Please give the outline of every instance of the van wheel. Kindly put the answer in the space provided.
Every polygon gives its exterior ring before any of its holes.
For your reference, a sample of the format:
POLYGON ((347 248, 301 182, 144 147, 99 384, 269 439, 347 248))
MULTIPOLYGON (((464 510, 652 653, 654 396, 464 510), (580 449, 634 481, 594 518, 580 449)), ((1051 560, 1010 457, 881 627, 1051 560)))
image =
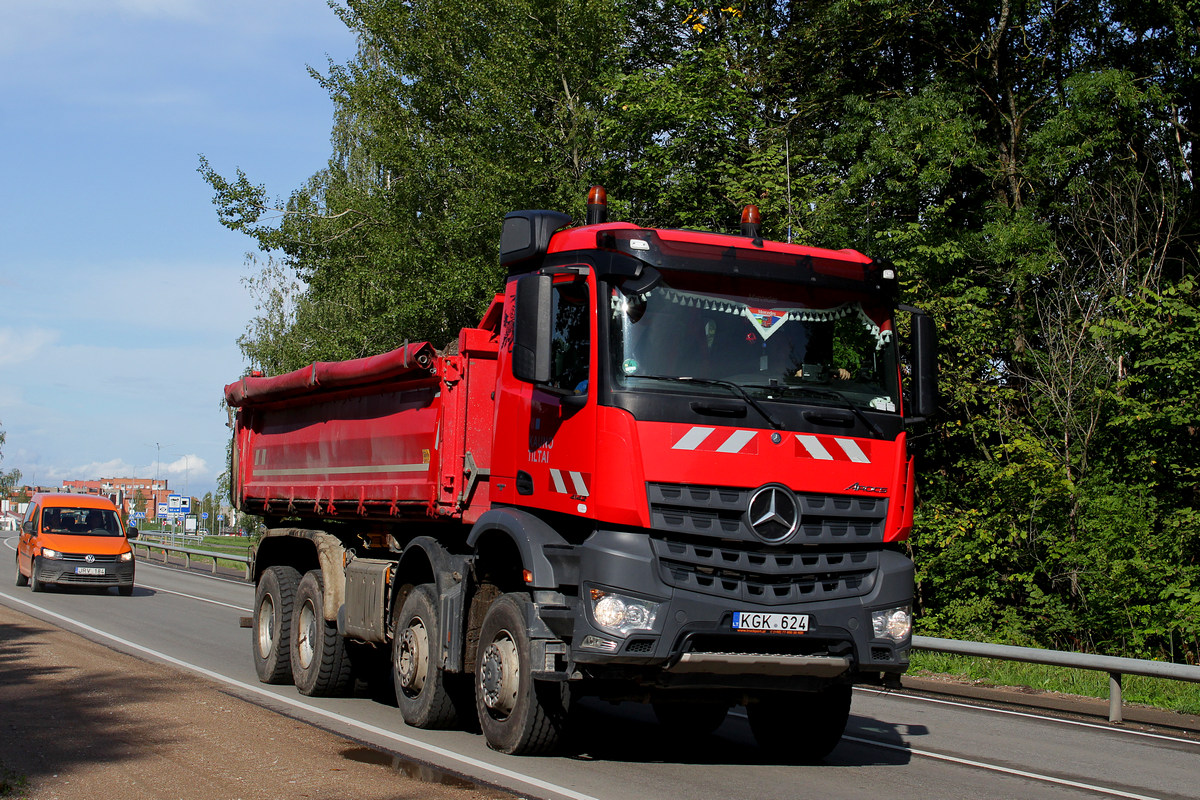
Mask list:
POLYGON ((566 714, 566 683, 535 681, 532 676, 533 666, 530 659, 530 640, 526 626, 526 608, 531 602, 524 594, 504 594, 493 602, 486 612, 480 634, 476 664, 476 708, 481 729, 490 748, 511 755, 534 755, 547 752, 556 746, 565 728, 566 714))
POLYGON ((405 722, 414 727, 430 729, 451 728, 458 722, 458 713, 451 694, 446 685, 447 674, 440 667, 441 622, 436 609, 436 596, 432 584, 416 586, 396 611, 392 647, 392 672, 397 703, 405 722))
POLYGON ((26 587, 29 583, 28 577, 23 574, 20 570, 19 561, 19 554, 15 563, 16 571, 15 585, 18 587, 26 587))
POLYGON ((134 588, 133 584, 126 586, 118 586, 118 592, 121 597, 122 596, 129 597, 133 595, 134 588))
POLYGON ((323 613, 323 579, 321 570, 311 570, 300 580, 296 593, 290 640, 290 654, 293 679, 301 695, 326 697, 345 694, 353 684, 353 669, 345 641, 337 632, 336 624, 325 621, 323 613))
POLYGON ((46 590, 47 586, 44 582, 40 580, 40 568, 37 558, 34 558, 31 563, 30 587, 32 592, 42 592, 46 590))
POLYGON ((293 681, 290 653, 291 628, 296 590, 300 581, 300 572, 289 566, 273 566, 264 571, 259 579, 256 591, 253 625, 253 646, 256 671, 260 681, 269 684, 287 684, 293 681))
POLYGON ((765 692, 747 706, 747 717, 757 744, 769 757, 804 763, 819 762, 836 747, 844 732, 850 712, 852 689, 847 685, 830 686, 818 692, 765 692))

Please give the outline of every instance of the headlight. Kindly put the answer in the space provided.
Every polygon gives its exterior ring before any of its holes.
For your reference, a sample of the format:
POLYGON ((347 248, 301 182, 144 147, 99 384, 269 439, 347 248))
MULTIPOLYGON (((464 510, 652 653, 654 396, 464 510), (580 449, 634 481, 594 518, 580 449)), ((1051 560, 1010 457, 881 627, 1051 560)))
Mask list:
POLYGON ((912 618, 909 606, 895 608, 872 612, 872 622, 873 634, 876 639, 885 639, 900 642, 910 636, 912 628, 912 618))
POLYGON ((42 557, 48 559, 59 559, 63 556, 61 552, 48 548, 43 547, 41 551, 42 557))
POLYGON ((626 636, 634 630, 647 630, 653 628, 660 603, 608 592, 593 588, 590 593, 592 616, 598 627, 620 636, 626 636))
POLYGON ((129 562, 133 560, 133 551, 126 551, 128 552, 121 553, 119 557, 119 562, 129 562))

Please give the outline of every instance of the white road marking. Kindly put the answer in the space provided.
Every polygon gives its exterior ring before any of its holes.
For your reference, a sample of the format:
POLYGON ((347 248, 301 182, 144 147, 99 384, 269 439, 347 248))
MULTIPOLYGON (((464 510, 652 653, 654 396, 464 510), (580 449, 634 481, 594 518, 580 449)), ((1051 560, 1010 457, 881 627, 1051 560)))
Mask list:
POLYGON ((856 687, 854 691, 891 697, 910 701, 946 705, 955 707, 1037 720, 1104 731, 1111 733, 1135 736, 1200 746, 1200 742, 1191 739, 1125 728, 1115 728, 1110 725, 1088 722, 1013 710, 992 707, 947 699, 926 697, 898 692, 861 687, 856 687))
POLYGON ((1159 798, 1056 777, 929 751, 862 738, 844 735, 842 739, 866 745, 920 756, 933 759, 1006 774, 1038 781, 1090 791, 1131 800, 1161 800, 1159 798))
POLYGON ((297 698, 275 693, 256 685, 245 683, 98 629, 0 591, 0 597, 35 611, 35 616, 44 615, 85 629, 91 634, 218 682, 267 699, 273 702, 281 703, 396 743, 423 753, 428 757, 433 756, 480 771, 573 800, 598 800, 592 797, 555 784, 450 750, 422 742, 405 735, 307 704, 297 698))

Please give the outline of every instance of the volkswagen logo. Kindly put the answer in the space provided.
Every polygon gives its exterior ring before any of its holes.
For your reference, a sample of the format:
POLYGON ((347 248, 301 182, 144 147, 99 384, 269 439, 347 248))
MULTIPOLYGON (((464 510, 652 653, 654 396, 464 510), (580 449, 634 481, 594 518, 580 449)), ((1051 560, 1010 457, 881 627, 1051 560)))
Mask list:
POLYGON ((800 509, 795 495, 786 487, 776 484, 769 484, 758 489, 752 494, 747 511, 746 519, 751 529, 758 538, 769 544, 777 544, 786 540, 798 530, 801 519, 800 509))
POLYGON ((85 561, 90 564, 95 562, 95 556, 91 554, 89 554, 85 556, 85 561))

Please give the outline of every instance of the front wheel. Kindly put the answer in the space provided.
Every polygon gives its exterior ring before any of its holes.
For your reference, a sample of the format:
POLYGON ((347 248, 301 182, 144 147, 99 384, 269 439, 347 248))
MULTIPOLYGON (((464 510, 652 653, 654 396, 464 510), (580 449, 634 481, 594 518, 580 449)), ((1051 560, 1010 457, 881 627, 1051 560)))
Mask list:
POLYGON ((396 611, 392 647, 392 673, 397 703, 405 722, 414 727, 429 729, 443 729, 455 726, 458 720, 457 709, 446 683, 447 676, 440 666, 441 622, 438 615, 435 590, 431 583, 415 587, 396 611))
POLYGON ((526 626, 526 608, 530 603, 529 597, 518 594, 506 594, 496 599, 487 610, 480 633, 476 665, 476 709, 481 729, 490 748, 511 755, 532 755, 544 753, 556 746, 564 730, 566 717, 566 683, 534 681, 530 656, 530 639, 526 626))
POLYGON ((295 684, 302 695, 327 697, 345 694, 353 682, 353 669, 345 641, 337 632, 336 624, 325 621, 323 610, 323 580, 321 570, 312 570, 305 574, 297 587, 294 615, 290 639, 291 666, 295 684))
POLYGON ((19 559, 19 554, 15 563, 16 571, 15 585, 18 587, 23 587, 27 586, 29 582, 28 577, 23 574, 20 570, 19 559))
POLYGON ((29 580, 30 586, 32 592, 42 592, 46 590, 47 586, 40 578, 40 567, 37 557, 31 560, 31 575, 29 580))
POLYGON ((759 695, 756 702, 749 703, 746 710, 750 726, 759 747, 771 757, 806 763, 819 762, 834 749, 842 737, 850 712, 852 689, 849 685, 837 685, 815 692, 769 692, 759 695))
POLYGON ((300 572, 289 566, 273 566, 263 572, 257 583, 252 627, 255 668, 260 681, 269 684, 287 684, 293 681, 290 653, 291 631, 296 590, 300 582, 300 572))

